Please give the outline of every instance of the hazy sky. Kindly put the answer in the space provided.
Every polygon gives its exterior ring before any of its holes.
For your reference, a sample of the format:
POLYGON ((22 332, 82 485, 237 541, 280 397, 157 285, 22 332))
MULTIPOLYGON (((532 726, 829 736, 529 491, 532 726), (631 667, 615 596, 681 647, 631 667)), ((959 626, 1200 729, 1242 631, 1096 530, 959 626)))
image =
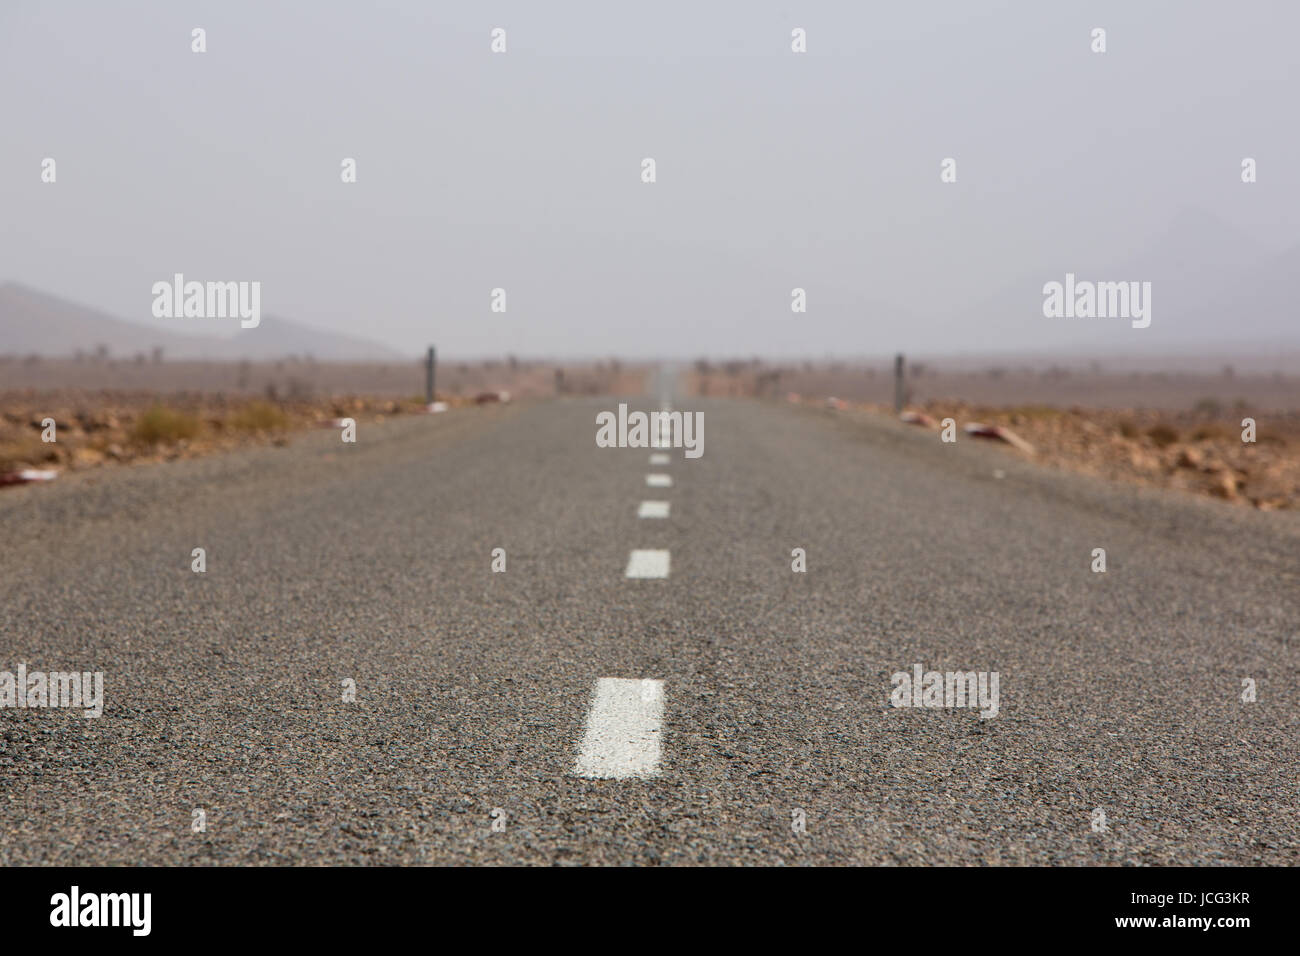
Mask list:
MULTIPOLYGON (((445 355, 815 355, 1033 347, 1050 339, 1049 320, 1028 313, 1014 341, 995 341, 966 311, 1026 275, 1058 279, 1069 261, 1111 261, 1147 249, 1187 207, 1207 211, 1276 254, 1300 240, 1300 2, 765 2, 250 2, 3 2, 0 10, 0 275, 135 321, 150 321, 151 284, 178 271, 193 279, 261 280, 263 311, 415 351, 434 341, 445 355), (1258 158, 1259 183, 1240 183, 1241 157, 1258 158), (791 314, 790 289, 807 288, 808 314, 791 314), (957 158, 958 183, 940 183, 940 161, 957 158), (508 53, 490 53, 491 28, 506 29, 508 53), (340 182, 342 158, 357 159, 358 183, 340 182), (508 312, 488 310, 493 287, 507 289, 508 312), (207 53, 191 53, 191 28, 207 29, 207 53), (1107 29, 1107 53, 1090 52, 1090 30, 1107 29), (807 30, 808 53, 790 52, 792 28, 807 30), (641 158, 656 159, 658 182, 640 182, 641 158), (57 184, 39 182, 45 156, 57 160, 57 184)), ((188 320, 194 331, 212 334, 221 320, 188 320)), ((1120 325, 1087 332, 1119 343, 1120 325)))

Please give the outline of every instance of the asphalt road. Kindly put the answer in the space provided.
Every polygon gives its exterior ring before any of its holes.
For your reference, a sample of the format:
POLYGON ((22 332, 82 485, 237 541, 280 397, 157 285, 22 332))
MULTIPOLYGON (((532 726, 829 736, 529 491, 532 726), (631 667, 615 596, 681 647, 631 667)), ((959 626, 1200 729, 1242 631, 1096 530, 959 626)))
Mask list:
POLYGON ((943 446, 935 435, 865 416, 773 403, 678 399, 681 408, 705 412, 704 456, 652 468, 647 450, 596 448, 595 415, 615 402, 585 399, 475 409, 361 426, 354 447, 329 430, 223 457, 84 473, 0 494, 0 669, 104 671, 104 715, 92 720, 61 710, 0 710, 0 864, 556 863, 725 864, 1300 864, 1300 693, 1300 519, 1175 494, 1135 489, 1047 470, 972 439, 943 446), (986 720, 969 708, 891 707, 892 673, 924 669, 999 673, 999 714, 986 720), (579 774, 613 765, 583 751, 625 745, 619 729, 636 734, 633 775, 603 779, 579 774), (632 550, 668 551, 667 579, 625 578, 632 550), (668 518, 638 518, 647 500, 670 502, 668 518), (190 571, 192 548, 206 548, 207 571, 190 571), (806 548, 807 573, 792 572, 792 548, 806 548), (649 472, 671 474, 672 488, 646 487, 649 472), (1090 570, 1096 547, 1107 549, 1107 572, 1090 570), (493 548, 506 550, 506 572, 491 571, 493 548), (1242 702, 1244 677, 1256 681, 1257 701, 1242 702))

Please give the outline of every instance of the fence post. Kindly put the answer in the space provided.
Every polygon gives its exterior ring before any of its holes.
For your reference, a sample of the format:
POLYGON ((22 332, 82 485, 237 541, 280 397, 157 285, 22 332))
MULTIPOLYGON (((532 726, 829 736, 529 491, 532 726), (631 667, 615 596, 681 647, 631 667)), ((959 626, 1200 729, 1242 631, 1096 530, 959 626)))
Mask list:
POLYGON ((894 397, 895 413, 901 413, 904 403, 904 357, 902 353, 898 353, 895 358, 894 373, 894 380, 895 384, 894 397))
POLYGON ((435 347, 430 346, 428 350, 426 361, 426 400, 427 404, 432 405, 435 399, 435 347))

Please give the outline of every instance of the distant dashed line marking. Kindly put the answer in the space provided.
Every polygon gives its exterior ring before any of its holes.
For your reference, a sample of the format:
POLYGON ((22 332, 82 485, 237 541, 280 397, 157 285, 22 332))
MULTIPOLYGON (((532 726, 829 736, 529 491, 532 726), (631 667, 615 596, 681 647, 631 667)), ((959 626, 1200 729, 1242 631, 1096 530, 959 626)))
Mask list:
POLYGON ((670 464, 671 460, 671 456, 666 453, 657 452, 650 455, 649 462, 650 466, 665 466, 670 464))
POLYGON ((650 679, 602 678, 598 681, 574 773, 578 776, 593 779, 645 778, 656 775, 660 766, 663 713, 663 681, 650 679))
POLYGON ((670 552, 666 550, 637 549, 630 553, 624 577, 631 578, 668 578, 670 568, 670 552))
POLYGON ((672 479, 670 475, 664 474, 653 473, 646 475, 646 485, 650 487, 665 488, 672 487, 672 479))
POLYGON ((658 518, 665 519, 669 517, 670 509, 670 502, 666 501, 642 501, 638 507, 638 518, 658 518))

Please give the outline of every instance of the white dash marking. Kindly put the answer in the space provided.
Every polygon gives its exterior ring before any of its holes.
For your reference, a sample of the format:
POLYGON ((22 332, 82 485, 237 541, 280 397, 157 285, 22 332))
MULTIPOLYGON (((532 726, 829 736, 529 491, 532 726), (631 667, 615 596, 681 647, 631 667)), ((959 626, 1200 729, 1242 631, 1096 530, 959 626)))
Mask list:
POLYGON ((665 519, 669 517, 670 507, 670 502, 666 501, 642 501, 639 506, 638 513, 638 518, 660 518, 665 519))
POLYGON ((598 682, 574 772, 577 776, 594 779, 646 778, 657 774, 661 758, 661 743, 663 716, 663 681, 650 679, 600 678, 598 682))
POLYGON ((646 485, 650 487, 665 488, 673 487, 672 477, 667 474, 652 473, 646 475, 646 485))
POLYGON ((669 577, 670 559, 670 552, 666 550, 631 550, 624 577, 631 578, 665 578, 669 577))
POLYGON ((651 454, 649 458, 649 464, 652 466, 668 466, 671 462, 671 457, 668 453, 657 452, 651 454))

